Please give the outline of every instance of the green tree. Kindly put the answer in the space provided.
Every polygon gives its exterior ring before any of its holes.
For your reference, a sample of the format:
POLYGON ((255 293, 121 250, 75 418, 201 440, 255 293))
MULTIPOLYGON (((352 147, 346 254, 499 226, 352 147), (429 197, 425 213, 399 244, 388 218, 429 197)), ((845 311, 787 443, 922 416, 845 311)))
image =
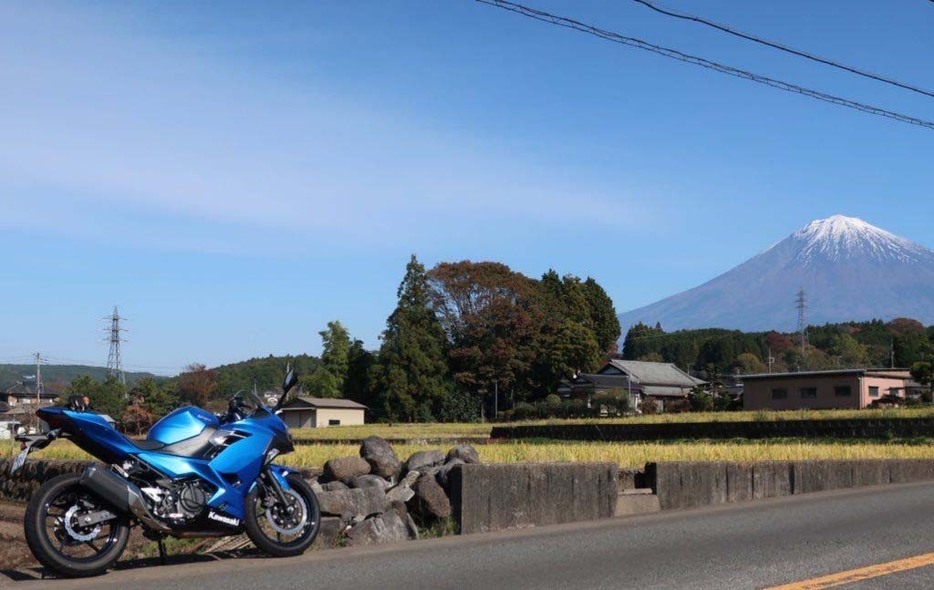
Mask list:
POLYGON ((910 371, 912 378, 922 385, 926 385, 928 389, 925 401, 930 402, 934 399, 934 361, 928 360, 924 361, 919 361, 913 364, 910 371))
POLYGON ((103 383, 99 384, 95 392, 91 397, 92 405, 95 410, 108 415, 116 420, 120 419, 127 404, 127 398, 125 385, 112 376, 108 376, 103 383))
POLYGON ((125 386, 113 377, 108 376, 103 383, 96 381, 88 375, 82 375, 71 382, 64 392, 66 399, 72 396, 88 397, 91 403, 91 408, 96 411, 110 416, 116 420, 120 418, 127 403, 125 386))
POLYGON ((141 399, 142 408, 149 412, 156 420, 165 415, 178 406, 179 402, 175 392, 165 387, 160 387, 151 377, 144 377, 135 384, 129 391, 129 396, 131 400, 141 399))
POLYGON ((87 397, 90 399, 95 396, 100 384, 94 380, 90 375, 82 375, 72 380, 64 392, 66 399, 72 396, 87 397))
POLYGON ((317 397, 328 398, 340 398, 344 393, 344 385, 350 366, 350 357, 351 341, 349 333, 339 320, 327 323, 327 328, 319 333, 322 339, 323 349, 321 357, 321 364, 310 374, 305 376, 301 381, 302 389, 317 397))
POLYGON ((843 368, 859 368, 868 366, 869 362, 869 346, 861 344, 852 336, 848 334, 841 334, 834 337, 832 342, 831 353, 838 358, 843 368))
POLYGON ((539 296, 537 305, 542 309, 541 325, 535 337, 535 355, 532 375, 534 384, 545 394, 556 391, 561 379, 579 372, 591 372, 597 369, 600 361, 604 359, 605 352, 598 342, 585 287, 576 276, 570 275, 560 278, 553 269, 544 274, 538 285, 539 296))
POLYGON ((424 267, 413 254, 397 291, 397 306, 387 320, 377 361, 374 383, 380 403, 380 411, 385 418, 394 421, 410 421, 429 420, 435 417, 444 418, 460 412, 460 408, 448 404, 453 387, 446 359, 447 340, 445 332, 433 310, 428 275, 424 267))
POLYGON ((767 371, 767 365, 760 360, 754 353, 745 352, 738 355, 736 361, 737 368, 744 374, 748 374, 763 373, 767 371))
POLYGON ((621 334, 621 328, 615 308, 611 299, 603 288, 592 278, 588 277, 582 285, 589 310, 590 319, 599 349, 603 354, 610 356, 617 352, 617 343, 621 334))
POLYGON ((665 334, 661 328, 652 328, 641 322, 639 322, 628 330, 624 341, 623 350, 623 358, 627 360, 635 360, 645 356, 653 352, 658 352, 659 344, 659 337, 665 334))
POLYGON ((371 377, 376 361, 376 355, 365 349, 362 341, 354 338, 348 354, 348 371, 343 386, 344 397, 372 408, 376 400, 372 397, 373 389, 371 377))

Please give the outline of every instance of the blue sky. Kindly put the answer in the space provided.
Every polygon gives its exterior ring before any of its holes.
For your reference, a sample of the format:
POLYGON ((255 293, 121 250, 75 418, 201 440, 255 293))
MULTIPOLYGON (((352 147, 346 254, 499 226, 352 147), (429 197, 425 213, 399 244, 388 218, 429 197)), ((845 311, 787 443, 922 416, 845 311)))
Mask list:
MULTIPOLYGON (((52 361, 107 363, 100 318, 118 304, 130 331, 123 351, 125 367, 172 374, 193 361, 214 365, 270 354, 320 352, 319 330, 337 318, 370 347, 376 348, 408 258, 414 252, 429 267, 441 260, 497 260, 533 277, 548 270, 594 277, 607 289, 620 313, 706 282, 815 219, 838 213, 854 216, 931 248, 934 132, 783 93, 464 0, 401 2, 197 3, 132 2, 3 3, 0 8, 0 249, 4 254, 0 362, 17 361, 38 350, 52 361)), ((663 4, 924 87, 934 88, 934 4, 918 1, 742 2, 669 0, 663 4)), ((530 5, 757 72, 933 120, 934 100, 862 79, 659 15, 629 0, 528 1, 530 5)))

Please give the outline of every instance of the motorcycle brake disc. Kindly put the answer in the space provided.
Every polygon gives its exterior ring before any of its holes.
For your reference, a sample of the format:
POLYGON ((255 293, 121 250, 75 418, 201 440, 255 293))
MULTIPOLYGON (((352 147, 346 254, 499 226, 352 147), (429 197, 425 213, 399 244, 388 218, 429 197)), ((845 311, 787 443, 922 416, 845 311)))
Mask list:
POLYGON ((82 534, 73 528, 72 525, 73 520, 78 520, 73 517, 79 510, 79 506, 73 505, 66 513, 64 516, 64 528, 70 538, 80 542, 88 542, 94 540, 101 531, 101 525, 98 524, 86 534, 82 534))
POLYGON ((293 501, 290 505, 301 512, 301 518, 296 521, 294 515, 290 514, 278 503, 272 506, 267 509, 265 515, 270 525, 276 532, 286 535, 293 535, 302 531, 307 521, 307 510, 305 510, 305 504, 301 496, 293 490, 283 490, 286 495, 292 496, 293 501))

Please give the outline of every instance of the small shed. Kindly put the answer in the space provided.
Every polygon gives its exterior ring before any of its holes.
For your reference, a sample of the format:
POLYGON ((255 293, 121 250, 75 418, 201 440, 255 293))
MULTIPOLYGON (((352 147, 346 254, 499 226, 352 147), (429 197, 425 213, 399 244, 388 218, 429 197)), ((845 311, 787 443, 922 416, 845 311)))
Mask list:
POLYGON ((364 425, 366 406, 350 400, 333 398, 318 398, 303 396, 299 396, 285 404, 282 408, 282 417, 289 428, 315 428, 348 425, 364 425))

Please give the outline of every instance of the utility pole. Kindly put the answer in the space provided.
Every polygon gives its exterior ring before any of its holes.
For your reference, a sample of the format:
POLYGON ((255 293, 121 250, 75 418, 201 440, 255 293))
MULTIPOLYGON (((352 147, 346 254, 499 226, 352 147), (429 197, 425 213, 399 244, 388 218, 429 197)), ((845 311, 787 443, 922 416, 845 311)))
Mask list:
POLYGON ((108 340, 110 345, 107 367, 110 375, 125 386, 126 382, 125 375, 122 366, 120 343, 127 341, 120 334, 126 330, 120 327, 120 321, 126 319, 119 316, 117 305, 114 306, 112 315, 102 319, 110 322, 110 326, 103 329, 109 336, 108 340))
POLYGON ((34 356, 36 361, 36 388, 37 402, 36 407, 38 408, 41 403, 41 395, 43 387, 41 375, 41 356, 39 352, 36 352, 34 356))
POLYGON ((768 352, 768 356, 767 360, 768 362, 768 371, 771 375, 772 371, 773 364, 775 360, 775 359, 772 354, 771 349, 769 345, 768 352))

